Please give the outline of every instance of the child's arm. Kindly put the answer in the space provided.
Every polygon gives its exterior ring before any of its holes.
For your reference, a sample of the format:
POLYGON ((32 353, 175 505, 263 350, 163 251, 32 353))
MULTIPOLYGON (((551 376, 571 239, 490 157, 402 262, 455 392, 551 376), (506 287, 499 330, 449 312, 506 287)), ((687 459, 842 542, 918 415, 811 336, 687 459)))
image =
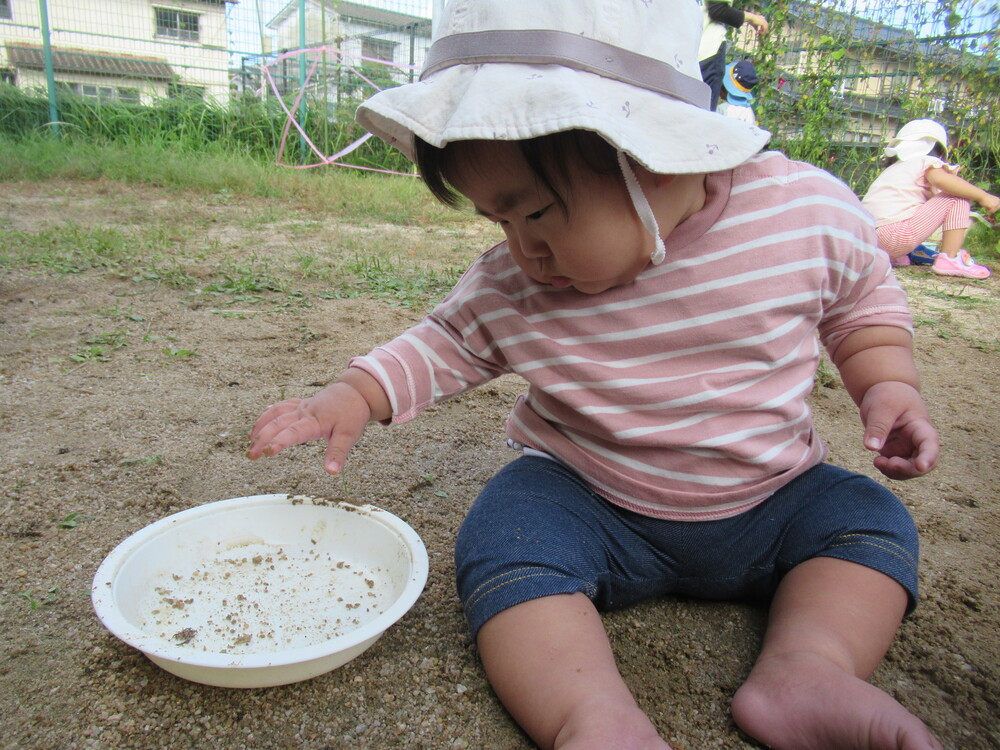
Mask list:
POLYGON ((919 380, 912 356, 912 342, 910 334, 905 329, 889 326, 872 326, 852 332, 837 348, 834 360, 849 393, 859 407, 864 430, 865 447, 880 454, 873 462, 876 468, 891 479, 907 479, 925 474, 933 469, 938 459, 940 446, 938 433, 931 423, 926 406, 919 392, 919 380))
POLYGON ((255 460, 263 456, 272 456, 286 448, 317 439, 326 439, 328 444, 324 464, 327 473, 339 474, 349 451, 362 435, 369 421, 382 421, 392 417, 391 403, 376 379, 359 368, 349 367, 337 380, 307 399, 289 399, 269 406, 257 420, 250 433, 251 446, 247 453, 248 458, 255 460))
POLYGON ((1000 197, 991 194, 941 167, 930 167, 925 174, 928 183, 938 190, 960 198, 964 198, 977 203, 982 206, 987 214, 993 214, 1000 210, 1000 197))
POLYGON ((765 34, 769 32, 769 24, 766 18, 760 14, 744 11, 745 23, 749 23, 755 30, 758 35, 765 34))
POLYGON ((720 2, 709 0, 706 7, 709 18, 713 21, 731 26, 738 29, 746 22, 755 28, 757 34, 766 34, 769 30, 768 20, 760 14, 735 9, 729 0, 720 2))

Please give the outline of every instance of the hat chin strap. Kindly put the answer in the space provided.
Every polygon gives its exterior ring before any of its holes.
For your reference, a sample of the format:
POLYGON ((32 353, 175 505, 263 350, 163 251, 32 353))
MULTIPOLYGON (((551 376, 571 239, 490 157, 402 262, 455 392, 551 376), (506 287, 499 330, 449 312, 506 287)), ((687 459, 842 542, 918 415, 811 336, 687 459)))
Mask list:
POLYGON ((626 186, 634 207, 645 229, 651 234, 655 241, 655 247, 650 259, 655 266, 664 263, 666 249, 654 214, 623 151, 619 150, 617 154, 618 162, 624 178, 626 186))

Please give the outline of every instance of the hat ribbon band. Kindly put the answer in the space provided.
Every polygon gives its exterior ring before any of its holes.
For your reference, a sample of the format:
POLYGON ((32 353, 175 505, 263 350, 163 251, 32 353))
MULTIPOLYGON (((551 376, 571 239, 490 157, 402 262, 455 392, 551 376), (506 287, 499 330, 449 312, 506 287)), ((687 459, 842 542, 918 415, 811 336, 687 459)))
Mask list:
POLYGON ((708 110, 710 90, 702 81, 683 74, 667 63, 587 37, 555 30, 487 30, 445 36, 435 41, 428 52, 420 80, 442 69, 462 64, 512 63, 561 65, 616 80, 679 99, 708 110))

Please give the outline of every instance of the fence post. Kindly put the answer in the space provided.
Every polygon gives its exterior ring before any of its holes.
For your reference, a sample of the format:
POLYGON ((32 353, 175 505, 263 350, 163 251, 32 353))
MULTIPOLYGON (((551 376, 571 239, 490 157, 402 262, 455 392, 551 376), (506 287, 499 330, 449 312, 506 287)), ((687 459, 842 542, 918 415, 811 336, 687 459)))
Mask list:
MULTIPOLYGON (((299 0, 298 4, 299 12, 299 84, 301 95, 298 112, 300 125, 303 133, 306 127, 307 111, 306 73, 307 63, 305 51, 306 47, 306 13, 307 5, 306 0, 299 0)), ((306 164, 308 153, 308 148, 305 135, 300 132, 300 155, 302 164, 306 164)))
POLYGON ((411 83, 414 81, 414 72, 413 68, 415 64, 415 38, 417 26, 417 23, 411 23, 409 26, 409 61, 408 82, 411 83))
POLYGON ((54 70, 48 17, 47 0, 39 0, 39 5, 43 46, 44 62, 48 93, 50 125, 54 136, 59 138, 59 118, 54 77, 54 70))

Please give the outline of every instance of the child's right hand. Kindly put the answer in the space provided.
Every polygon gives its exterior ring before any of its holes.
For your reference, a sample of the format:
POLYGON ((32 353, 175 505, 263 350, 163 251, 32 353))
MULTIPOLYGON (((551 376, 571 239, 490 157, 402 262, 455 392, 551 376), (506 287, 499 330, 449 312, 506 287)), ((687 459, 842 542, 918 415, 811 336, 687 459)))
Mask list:
POLYGON ((247 453, 248 458, 255 460, 263 456, 272 456, 289 447, 317 439, 326 439, 328 444, 323 466, 329 474, 339 474, 349 451, 360 438, 372 416, 372 408, 360 390, 347 382, 339 381, 331 384, 308 399, 293 398, 268 406, 255 423, 250 433, 251 445, 247 453))

